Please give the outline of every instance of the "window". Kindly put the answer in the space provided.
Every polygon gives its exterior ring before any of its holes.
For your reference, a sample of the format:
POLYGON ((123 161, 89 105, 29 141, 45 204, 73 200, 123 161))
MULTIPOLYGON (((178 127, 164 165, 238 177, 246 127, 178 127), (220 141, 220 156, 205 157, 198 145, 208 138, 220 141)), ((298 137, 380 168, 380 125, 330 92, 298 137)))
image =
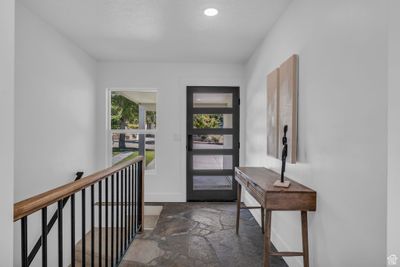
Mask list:
POLYGON ((113 165, 132 159, 140 154, 145 157, 145 162, 146 170, 155 170, 156 123, 156 104, 157 92, 153 91, 123 90, 112 90, 110 94, 110 108, 109 108, 111 148, 112 153, 110 158, 113 165))

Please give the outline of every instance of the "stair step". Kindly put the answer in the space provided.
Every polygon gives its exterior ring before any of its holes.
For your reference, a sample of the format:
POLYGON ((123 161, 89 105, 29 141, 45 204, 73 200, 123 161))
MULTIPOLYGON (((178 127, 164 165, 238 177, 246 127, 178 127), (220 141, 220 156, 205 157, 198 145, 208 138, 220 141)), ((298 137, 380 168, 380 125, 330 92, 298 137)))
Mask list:
MULTIPOLYGON (((94 266, 99 266, 99 247, 98 243, 99 237, 99 228, 94 228, 94 238, 95 242, 94 251, 94 266)), ((90 266, 91 260, 91 231, 86 234, 85 240, 86 238, 85 253, 86 257, 85 262, 86 262, 86 266, 90 266)), ((75 266, 80 267, 82 264, 82 239, 75 245, 75 266)), ((105 266, 105 259, 106 231, 105 227, 101 229, 102 237, 101 243, 102 245, 102 259, 101 257, 102 266, 105 266)), ((111 263, 111 230, 109 227, 108 232, 108 262, 111 263)), ((125 228, 114 228, 114 260, 115 258, 116 242, 116 238, 117 230, 120 236, 121 231, 124 232, 125 228)), ((120 250, 121 242, 120 239, 118 246, 120 250)))

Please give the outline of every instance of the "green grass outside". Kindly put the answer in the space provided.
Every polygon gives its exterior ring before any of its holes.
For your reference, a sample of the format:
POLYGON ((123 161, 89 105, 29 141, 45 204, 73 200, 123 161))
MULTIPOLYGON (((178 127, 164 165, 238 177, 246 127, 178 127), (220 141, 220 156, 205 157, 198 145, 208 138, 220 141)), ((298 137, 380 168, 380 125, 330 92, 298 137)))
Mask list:
MULTIPOLYGON (((146 160, 146 166, 152 161, 153 161, 155 156, 155 152, 152 150, 146 150, 145 154, 146 160)), ((132 154, 120 161, 114 164, 125 162, 131 160, 132 160, 136 157, 139 156, 139 152, 138 151, 134 151, 132 154)), ((121 152, 119 151, 113 151, 113 156, 117 155, 121 152)))

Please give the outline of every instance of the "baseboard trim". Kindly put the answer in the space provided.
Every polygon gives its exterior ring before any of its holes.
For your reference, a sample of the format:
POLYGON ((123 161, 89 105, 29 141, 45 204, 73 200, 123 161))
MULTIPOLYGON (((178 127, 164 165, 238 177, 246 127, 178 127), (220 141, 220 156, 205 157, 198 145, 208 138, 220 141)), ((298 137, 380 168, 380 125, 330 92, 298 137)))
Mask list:
MULTIPOLYGON (((290 247, 277 232, 272 226, 271 231, 271 238, 273 241, 274 246, 276 247, 278 251, 296 251, 296 250, 290 247)), ((295 267, 301 267, 303 266, 302 261, 302 257, 285 257, 284 259, 288 266, 295 267)))
POLYGON ((145 202, 186 202, 186 195, 185 195, 181 193, 145 193, 145 202))

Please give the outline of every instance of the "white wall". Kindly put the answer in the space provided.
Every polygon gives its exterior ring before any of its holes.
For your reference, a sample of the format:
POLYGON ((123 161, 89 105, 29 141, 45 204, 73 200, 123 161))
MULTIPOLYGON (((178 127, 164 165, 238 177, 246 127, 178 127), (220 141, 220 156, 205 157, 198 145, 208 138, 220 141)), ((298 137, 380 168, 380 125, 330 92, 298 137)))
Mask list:
POLYGON ((400 10, 400 2, 396 0, 391 0, 389 6, 390 13, 389 14, 389 49, 388 53, 389 63, 388 75, 389 73, 388 94, 388 208, 387 251, 388 255, 395 254, 400 258, 400 212, 399 208, 400 198, 400 178, 399 180, 400 167, 399 163, 400 159, 400 125, 399 121, 400 107, 398 101, 400 98, 400 53, 399 49, 400 45, 400 17, 397 15, 400 10))
POLYGON ((12 230, 13 228, 13 190, 14 162, 13 158, 14 152, 14 35, 15 31, 14 24, 14 0, 2 0, 0 3, 0 78, 0 123, 1 127, 0 138, 0 170, 1 176, 0 199, 0 257, 2 266, 12 266, 13 242, 12 230))
MULTIPOLYGON (((84 52, 23 6, 17 3, 16 8, 16 69, 15 122, 15 202, 71 181, 75 178, 75 172, 81 170, 88 174, 92 173, 96 168, 95 143, 96 134, 95 130, 96 72, 96 62, 84 52)), ((39 229, 37 217, 33 216, 30 220, 30 243, 39 236, 34 231, 39 229)), ((19 255, 19 225, 15 224, 16 234, 15 254, 16 260, 14 264, 18 265, 19 255)), ((53 256, 57 249, 54 245, 49 250, 49 256, 53 256)), ((49 211, 49 217, 53 214, 49 211)))
MULTIPOLYGON (((246 165, 264 166, 280 170, 280 161, 266 156, 266 75, 292 54, 298 54, 300 59, 299 80, 299 102, 298 163, 287 167, 287 176, 313 188, 318 192, 317 212, 309 214, 311 266, 335 267, 346 266, 384 266, 386 258, 386 208, 387 122, 386 118, 387 98, 387 56, 386 1, 320 1, 306 0, 293 2, 279 20, 246 66, 246 165)), ((300 213, 274 212, 272 216, 273 226, 273 243, 281 250, 301 250, 300 213)), ((302 259, 286 258, 290 266, 297 266, 302 259)), ((245 195, 247 204, 253 201, 245 195)))
POLYGON ((19 200, 70 181, 74 178, 76 171, 83 170, 88 174, 95 169, 95 90, 96 68, 95 61, 22 5, 17 3, 16 10, 16 129, 15 199, 19 200))
MULTIPOLYGON (((145 181, 145 201, 186 201, 186 153, 186 126, 185 122, 186 116, 186 86, 193 85, 209 85, 242 86, 243 67, 238 65, 193 64, 177 63, 138 63, 104 62, 99 64, 98 81, 98 97, 97 102, 98 106, 97 113, 99 122, 97 131, 100 138, 97 145, 99 149, 98 155, 102 158, 98 159, 105 167, 107 154, 106 149, 107 140, 106 133, 107 129, 106 120, 106 95, 107 89, 119 88, 148 89, 158 89, 156 149, 156 174, 147 174, 145 181)), ((243 87, 240 92, 244 93, 243 87)))

